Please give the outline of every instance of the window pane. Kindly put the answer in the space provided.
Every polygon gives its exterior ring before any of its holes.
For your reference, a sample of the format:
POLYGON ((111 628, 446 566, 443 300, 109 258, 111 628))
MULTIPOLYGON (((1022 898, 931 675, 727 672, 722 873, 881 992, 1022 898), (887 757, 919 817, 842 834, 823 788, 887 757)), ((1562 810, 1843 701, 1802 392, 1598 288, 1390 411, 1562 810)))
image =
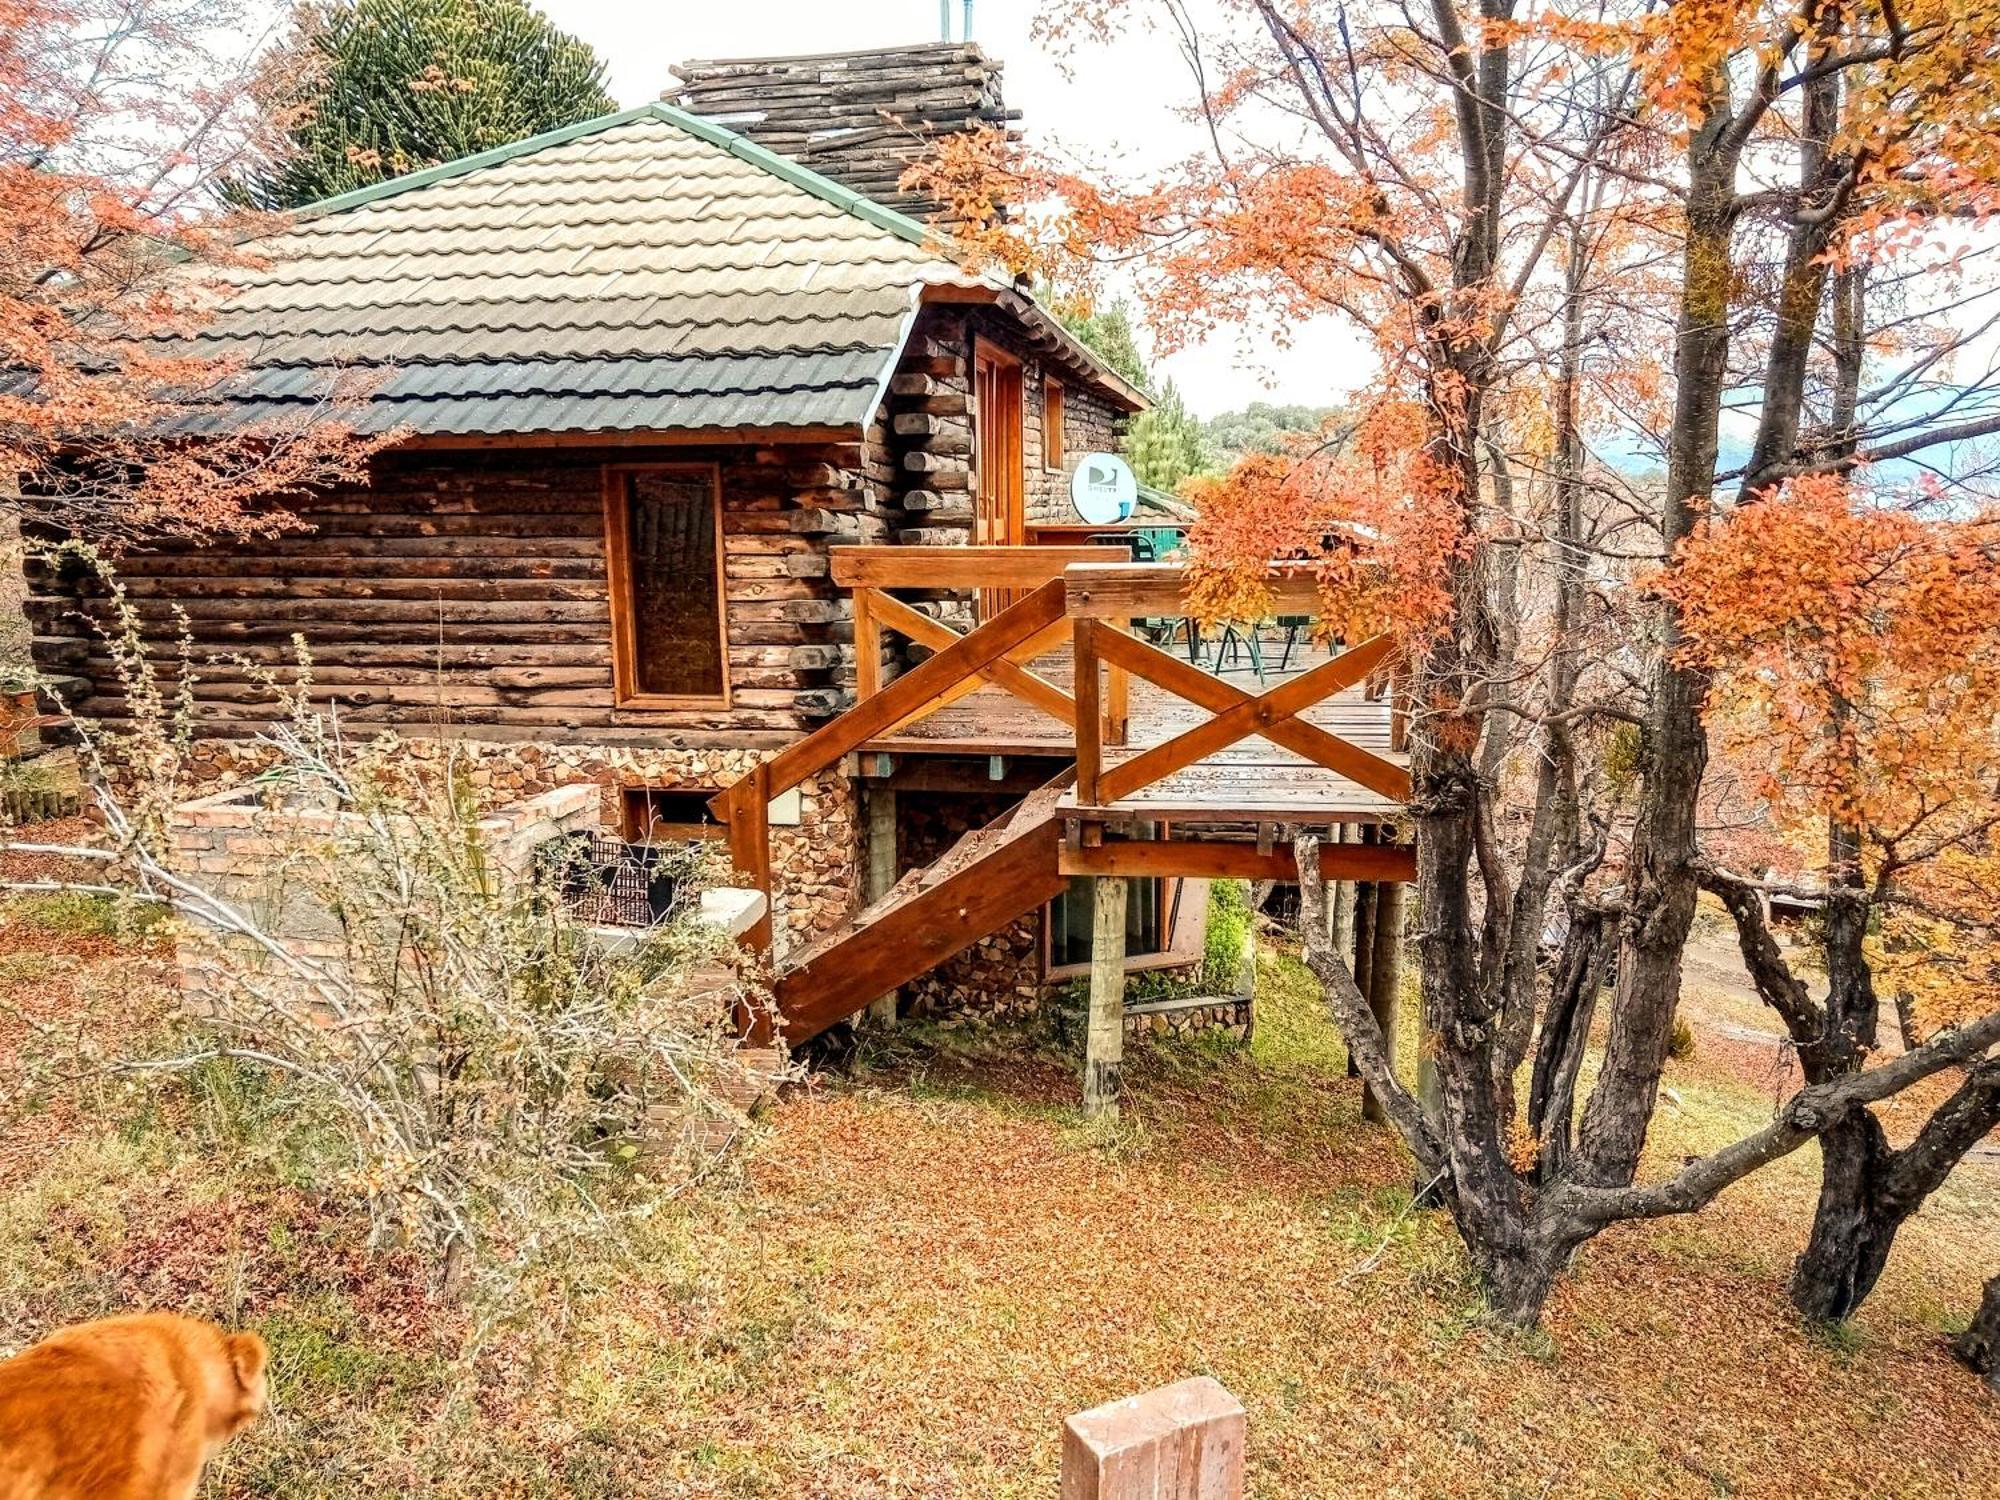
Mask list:
MULTIPOLYGON (((1050 966, 1059 968, 1090 963, 1094 916, 1090 877, 1073 877, 1067 887, 1050 905, 1050 966)), ((1163 952, 1159 883, 1155 877, 1132 877, 1127 879, 1126 956, 1131 959, 1163 952)))
POLYGON ((648 472, 628 475, 627 548, 634 647, 633 686, 638 694, 720 698, 724 691, 724 663, 716 569, 717 543, 712 476, 703 472, 648 472))

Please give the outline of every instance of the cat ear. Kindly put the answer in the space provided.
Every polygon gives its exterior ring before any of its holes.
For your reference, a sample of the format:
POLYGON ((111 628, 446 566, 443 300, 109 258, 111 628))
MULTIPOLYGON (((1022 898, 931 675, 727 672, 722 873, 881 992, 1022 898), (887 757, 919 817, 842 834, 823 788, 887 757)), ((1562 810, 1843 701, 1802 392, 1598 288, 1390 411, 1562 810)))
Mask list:
POLYGON ((224 1344, 239 1385, 246 1391, 251 1390, 263 1376, 268 1360, 268 1349, 262 1338, 254 1332, 239 1332, 226 1335, 224 1344))

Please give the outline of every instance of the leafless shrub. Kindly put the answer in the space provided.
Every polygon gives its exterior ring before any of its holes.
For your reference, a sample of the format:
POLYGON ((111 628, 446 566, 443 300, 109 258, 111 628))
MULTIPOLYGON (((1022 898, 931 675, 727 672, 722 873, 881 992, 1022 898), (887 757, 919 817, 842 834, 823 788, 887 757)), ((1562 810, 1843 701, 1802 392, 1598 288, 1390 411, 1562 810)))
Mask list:
POLYGON ((281 1076, 297 1091, 301 1113, 339 1144, 342 1185, 367 1201, 376 1243, 414 1246, 427 1254, 439 1293, 501 1292, 564 1247, 615 1236, 719 1164, 745 1124, 740 1105, 765 1084, 737 1048, 731 1011, 744 997, 727 934, 699 915, 705 871, 692 853, 676 872, 683 897, 655 926, 610 941, 571 910, 578 870, 525 836, 497 842, 470 793, 464 760, 450 755, 423 767, 381 759, 345 743, 337 719, 310 709, 302 680, 261 742, 271 762, 245 806, 257 873, 203 871, 176 854, 172 826, 193 727, 186 662, 178 686, 162 684, 114 585, 107 632, 134 723, 114 753, 79 725, 108 839, 103 847, 56 850, 93 862, 101 878, 16 883, 15 888, 98 890, 171 912, 190 986, 185 1045, 161 1056, 122 1055, 117 1039, 61 1037, 66 1057, 43 1056, 40 1079, 177 1073, 225 1058, 281 1076))

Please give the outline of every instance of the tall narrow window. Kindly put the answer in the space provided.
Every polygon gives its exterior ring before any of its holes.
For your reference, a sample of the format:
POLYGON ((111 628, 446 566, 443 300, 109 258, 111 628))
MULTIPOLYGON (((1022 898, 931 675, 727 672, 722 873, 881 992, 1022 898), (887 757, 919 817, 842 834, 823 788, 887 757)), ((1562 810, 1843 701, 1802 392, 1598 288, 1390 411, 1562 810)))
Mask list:
POLYGON ((1065 464, 1064 430, 1065 410, 1065 392, 1061 382, 1049 377, 1044 384, 1043 427, 1042 439, 1044 468, 1051 471, 1061 471, 1065 464))
POLYGON ((607 556, 612 610, 615 692, 618 705, 645 708, 727 703, 728 697, 722 585, 719 481, 713 465, 611 469, 607 475, 607 556))

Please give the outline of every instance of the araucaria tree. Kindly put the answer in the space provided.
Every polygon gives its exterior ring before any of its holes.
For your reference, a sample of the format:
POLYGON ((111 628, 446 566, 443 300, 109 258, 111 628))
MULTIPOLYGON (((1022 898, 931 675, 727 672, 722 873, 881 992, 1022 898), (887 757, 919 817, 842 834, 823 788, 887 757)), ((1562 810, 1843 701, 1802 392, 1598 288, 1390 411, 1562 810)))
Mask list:
POLYGON ((0 0, 0 477, 10 504, 26 494, 41 518, 101 541, 145 532, 238 530, 283 524, 265 502, 332 479, 355 478, 368 449, 339 425, 337 392, 291 421, 235 428, 192 446, 176 435, 173 419, 231 370, 200 347, 202 308, 213 281, 235 262, 248 222, 222 210, 216 185, 272 149, 255 97, 262 79, 254 8, 225 0, 0 0))
POLYGON ((305 6, 287 50, 297 72, 280 97, 291 118, 289 152, 245 183, 246 196, 263 208, 291 208, 449 160, 458 159, 609 112, 616 106, 604 89, 605 65, 587 44, 557 28, 526 0, 328 0, 305 6))
MULTIPOLYGON (((1846 1052, 1740 1142, 1661 1172, 1643 1171, 1698 894, 1729 851, 1707 847, 1711 674, 1754 666, 1732 641, 1690 636, 1684 615, 1711 588, 1689 542, 1711 517, 1812 507, 1819 475, 1891 508, 1915 458, 1941 478, 1933 513, 1902 512, 1916 531, 1977 505, 1957 483, 1966 443, 2000 427, 1989 386, 1952 363, 1987 314, 1982 266, 1946 228, 1992 212, 2000 22, 1989 1, 1812 0, 1523 9, 1509 0, 1344 5, 1318 0, 1098 0, 1055 7, 1050 32, 1081 44, 1151 18, 1168 28, 1189 60, 1199 146, 1154 180, 1109 186, 1009 158, 995 141, 946 153, 939 175, 1028 174, 1007 196, 1064 195, 1056 244, 1137 264, 1154 329, 1169 342, 1237 320, 1282 337, 1300 318, 1348 316, 1377 339, 1382 371, 1343 447, 1250 457, 1202 493, 1195 609, 1242 619, 1267 612, 1258 581, 1272 557, 1314 558, 1333 628, 1399 634, 1407 672, 1423 1018, 1438 1088, 1423 1099, 1395 1075, 1382 1031, 1326 940, 1314 842, 1300 840, 1308 956, 1365 1080, 1454 1216, 1497 1317, 1532 1323, 1576 1249, 1613 1222, 1696 1210, 1744 1176, 1820 1135, 1860 1128, 1871 1104, 1966 1064, 1975 1092, 2000 1034, 2000 992, 1969 983, 1884 1062, 1842 998, 1802 1025, 1846 1033, 1846 1052), (1596 450, 1650 448, 1664 473, 1641 480, 1596 450), (1725 414, 1744 431, 1744 464, 1722 460, 1725 414), (1594 1083, 1580 1069, 1594 1020, 1605 1038, 1594 1083), (1567 934, 1551 964, 1539 952, 1550 930, 1567 934)), ((1834 883, 1883 879, 1911 921, 1949 921, 1957 854, 1900 838, 1909 808, 1820 809, 1852 818, 1871 854, 1840 844, 1834 883)), ((1925 837, 1983 859, 1978 817, 1956 783, 1952 813, 1925 837)), ((1913 969, 1914 931, 1884 935, 1885 959, 1913 969)))

